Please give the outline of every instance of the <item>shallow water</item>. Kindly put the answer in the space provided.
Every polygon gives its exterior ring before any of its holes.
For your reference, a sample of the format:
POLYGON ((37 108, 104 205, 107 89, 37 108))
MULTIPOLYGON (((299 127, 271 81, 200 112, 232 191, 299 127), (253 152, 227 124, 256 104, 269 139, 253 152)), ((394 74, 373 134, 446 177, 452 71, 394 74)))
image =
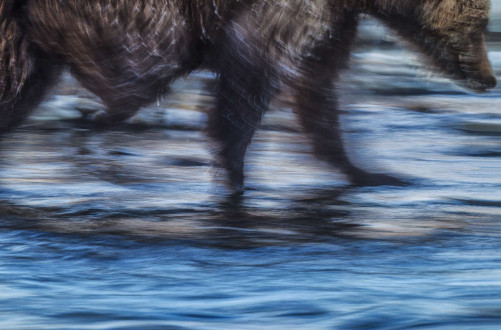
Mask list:
MULTIPOLYGON (((172 95, 144 110, 130 124, 108 131, 96 131, 80 121, 78 108, 98 107, 67 76, 26 126, 1 141, 0 166, 0 329, 71 329, 258 328, 499 328, 501 321, 501 134, 500 87, 483 95, 470 95, 443 78, 432 76, 390 36, 379 44, 366 35, 374 30, 368 22, 365 41, 359 45, 342 84, 343 125, 350 156, 362 167, 403 177, 413 183, 406 187, 353 188, 341 173, 314 159, 307 140, 299 132, 290 111, 279 102, 267 117, 248 152, 246 168, 248 190, 242 200, 232 200, 223 185, 224 176, 211 166, 210 143, 203 133, 205 115, 201 111, 212 99, 199 90, 213 78, 202 72, 177 85, 172 95)), ((491 37, 490 54, 497 75, 501 77, 501 43, 491 37)), ((377 39, 387 34, 378 26, 377 39)))

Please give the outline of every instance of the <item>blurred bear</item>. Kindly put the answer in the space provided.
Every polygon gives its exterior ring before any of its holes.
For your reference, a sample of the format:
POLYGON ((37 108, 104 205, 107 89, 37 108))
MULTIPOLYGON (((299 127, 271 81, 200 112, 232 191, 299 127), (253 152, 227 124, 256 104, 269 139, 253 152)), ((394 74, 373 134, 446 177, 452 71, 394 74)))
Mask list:
POLYGON ((368 173, 352 164, 344 150, 339 128, 335 83, 339 73, 347 65, 360 14, 367 14, 377 18, 393 29, 430 59, 437 69, 467 88, 478 91, 494 87, 496 82, 486 54, 484 35, 488 21, 489 1, 483 0, 145 0, 9 0, 0 2, 0 131, 5 132, 17 126, 38 103, 64 67, 69 67, 76 78, 87 88, 101 98, 108 110, 97 114, 95 120, 102 125, 111 125, 129 118, 142 106, 151 102, 174 80, 197 69, 209 69, 217 74, 216 103, 209 119, 209 133, 219 144, 218 163, 228 171, 230 182, 235 192, 242 192, 244 155, 254 133, 274 96, 286 86, 292 92, 294 109, 306 133, 312 138, 315 155, 339 167, 358 185, 399 184, 398 180, 385 175, 368 173))

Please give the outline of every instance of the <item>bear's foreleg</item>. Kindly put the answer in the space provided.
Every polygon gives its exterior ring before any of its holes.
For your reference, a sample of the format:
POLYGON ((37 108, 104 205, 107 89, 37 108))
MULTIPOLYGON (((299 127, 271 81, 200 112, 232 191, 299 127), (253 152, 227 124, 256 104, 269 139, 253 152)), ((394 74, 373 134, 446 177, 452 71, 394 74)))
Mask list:
POLYGON ((304 130, 312 139, 314 152, 317 157, 339 168, 349 177, 351 182, 356 185, 400 185, 404 183, 400 180, 383 174, 373 174, 359 168, 351 162, 344 147, 341 132, 337 99, 335 91, 335 81, 340 71, 347 66, 352 42, 355 37, 359 16, 355 13, 347 13, 332 29, 332 34, 330 38, 318 43, 309 56, 305 57, 301 65, 302 73, 300 78, 291 82, 294 100, 294 109, 304 130))

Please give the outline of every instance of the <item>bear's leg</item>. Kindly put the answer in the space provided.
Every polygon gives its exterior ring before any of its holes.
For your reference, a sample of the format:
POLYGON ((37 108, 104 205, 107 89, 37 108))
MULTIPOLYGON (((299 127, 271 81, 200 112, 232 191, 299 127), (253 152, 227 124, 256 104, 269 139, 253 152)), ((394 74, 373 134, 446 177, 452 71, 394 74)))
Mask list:
POLYGON ((383 185, 400 185, 404 184, 401 180, 382 174, 369 173, 357 167, 351 162, 343 146, 337 104, 332 78, 327 77, 323 79, 317 75, 314 79, 303 84, 300 89, 296 89, 295 96, 295 102, 296 110, 301 124, 305 131, 312 139, 314 152, 317 157, 341 169, 348 176, 353 184, 362 186, 383 185))
POLYGON ((9 70, 0 70, 5 76, 0 77, 0 84, 7 83, 3 85, 9 86, 11 91, 0 95, 0 134, 7 133, 21 124, 31 112, 42 100, 47 91, 53 84, 57 78, 61 70, 59 66, 54 64, 50 59, 46 58, 44 54, 34 55, 30 54, 26 54, 30 64, 29 68, 18 67, 9 67, 9 70), (22 73, 24 74, 23 78, 15 83, 15 77, 22 73))
MULTIPOLYGON (((91 117, 94 124, 98 127, 109 127, 117 125, 135 115, 141 107, 152 102, 158 94, 158 91, 164 90, 161 79, 153 76, 150 83, 140 79, 136 76, 125 73, 125 69, 119 70, 109 66, 105 63, 94 61, 94 65, 83 70, 78 63, 71 65, 71 70, 76 79, 86 88, 92 92, 102 100, 106 109, 97 112, 91 117)), ((122 57, 117 56, 116 62, 119 64, 122 57)))
POLYGON ((209 117, 209 134, 219 143, 218 158, 218 165, 227 170, 231 187, 236 195, 243 193, 244 175, 243 171, 244 159, 247 148, 267 109, 274 93, 272 74, 262 66, 245 64, 235 61, 233 65, 228 66, 220 75, 216 92, 216 105, 209 117))
POLYGON ((358 20, 358 12, 345 12, 332 27, 330 36, 318 44, 310 51, 311 55, 304 58, 300 65, 300 75, 295 79, 289 82, 294 99, 294 108, 305 131, 312 139, 314 152, 317 157, 339 168, 348 175, 352 183, 356 185, 401 185, 401 181, 386 175, 369 173, 355 166, 350 160, 344 148, 341 133, 337 101, 334 82, 340 71, 346 68, 350 56, 351 46, 356 35, 358 20))
POLYGON ((122 123, 136 114, 143 105, 150 103, 153 99, 145 99, 144 97, 136 96, 112 96, 114 92, 110 91, 111 92, 97 92, 96 95, 98 95, 106 105, 106 110, 102 110, 95 113, 92 118, 94 124, 98 127, 104 128, 116 126, 122 123))
POLYGON ((193 59, 186 55, 187 60, 178 60, 174 53, 171 60, 166 54, 164 57, 151 55, 139 56, 150 49, 140 49, 135 53, 130 53, 124 50, 132 47, 115 43, 109 45, 109 52, 114 55, 108 57, 92 49, 87 50, 86 57, 82 58, 75 55, 67 60, 75 77, 80 81, 82 85, 100 98, 106 106, 106 110, 97 112, 94 116, 94 122, 97 126, 102 127, 117 125, 135 115, 140 108, 153 102, 160 94, 168 90, 169 84, 178 77, 188 72, 199 63, 198 54, 193 54, 193 59), (91 57, 91 61, 85 59, 91 57))

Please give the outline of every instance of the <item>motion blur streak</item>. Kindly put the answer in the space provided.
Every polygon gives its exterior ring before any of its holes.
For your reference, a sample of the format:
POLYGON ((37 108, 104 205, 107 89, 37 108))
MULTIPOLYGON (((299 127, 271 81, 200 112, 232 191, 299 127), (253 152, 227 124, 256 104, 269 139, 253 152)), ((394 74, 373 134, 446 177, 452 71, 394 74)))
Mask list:
POLYGON ((442 71, 468 88, 481 91, 495 86, 496 82, 486 55, 484 35, 488 20, 489 4, 488 0, 404 0, 400 1, 386 0, 258 0, 228 1, 198 0, 94 1, 17 0, 2 3, 0 9, 0 55, 2 59, 0 77, 2 130, 6 131, 18 125, 41 98, 61 67, 67 65, 82 84, 102 99, 108 109, 94 115, 97 125, 113 125, 134 115, 140 107, 153 101, 173 80, 198 68, 207 68, 218 74, 215 106, 209 118, 209 132, 219 144, 218 160, 220 165, 228 171, 230 184, 237 193, 242 192, 244 155, 253 135, 274 96, 285 86, 291 91, 294 107, 305 132, 311 136, 317 156, 340 168, 358 185, 401 184, 400 180, 388 176, 368 173, 352 164, 345 152, 340 134, 334 82, 342 68, 346 67, 360 14, 369 14, 381 20, 417 47, 442 71))
MULTIPOLYGON (((340 49, 318 43, 318 53, 306 54, 301 63, 278 58, 277 51, 292 57, 290 45, 301 33, 286 29, 265 29, 277 37, 259 55, 251 53, 273 14, 299 29, 307 17, 318 17, 318 7, 298 11, 322 2, 305 0, 291 8, 284 0, 265 17, 259 10, 266 2, 233 2, 234 7, 226 10, 216 0, 213 18, 204 20, 200 6, 165 6, 166 2, 131 1, 0 1, 1 13, 1 126, 6 129, 12 114, 28 113, 47 86, 53 88, 20 127, 4 135, 0 143, 0 329, 117 329, 446 329, 467 328, 499 330, 501 322, 501 87, 485 93, 470 93, 430 67, 454 71, 454 53, 462 48, 440 49, 438 17, 441 10, 467 10, 480 16, 486 8, 473 10, 474 2, 429 1, 424 8, 438 12, 426 20, 437 25, 435 38, 419 33, 406 33, 405 26, 412 26, 412 16, 406 16, 402 28, 388 28, 390 16, 346 15, 340 34, 329 31, 346 54, 356 26, 358 38, 353 41, 349 67, 337 77, 319 61, 322 48, 331 63, 337 63, 340 49), (237 110, 227 120, 252 122, 252 118, 238 117, 248 105, 263 106, 259 99, 242 97, 234 104, 220 98, 224 86, 241 91, 254 75, 272 80, 271 103, 246 153, 246 196, 236 199, 213 177, 225 179, 225 170, 218 176, 211 165, 211 141, 204 133, 209 120, 206 108, 226 102, 237 110), (225 62, 220 73, 201 69, 171 83, 169 96, 151 91, 153 104, 144 106, 135 116, 115 127, 98 130, 89 118, 99 111, 112 111, 80 83, 108 95, 141 95, 150 85, 135 88, 131 83, 160 84, 155 79, 130 78, 145 69, 172 73, 183 65, 154 60, 180 57, 182 50, 151 55, 156 44, 183 49, 179 33, 173 47, 163 36, 182 29, 182 18, 206 29, 184 36, 203 47, 187 56, 200 56, 198 69, 225 62), (327 121, 316 134, 315 119, 337 114, 350 159, 359 166, 375 172, 383 170, 412 182, 412 186, 350 186, 340 168, 315 159, 303 129, 310 126, 317 152, 331 153, 333 129, 327 121), (151 13, 153 5, 176 13, 176 25, 169 26, 169 11, 151 13), (116 75, 112 79, 96 74, 94 84, 83 79, 89 71, 116 75), (249 75, 247 64, 270 63, 262 75, 255 66, 249 75), (82 42, 78 51, 61 45, 82 42), (334 91, 343 107, 336 113, 334 91), (239 46, 222 48, 225 38, 239 46), (49 34, 51 25, 68 27, 49 34), (27 31, 41 31, 39 41, 27 31), (232 55, 241 63, 230 68, 232 55), (148 34, 158 24, 167 28, 148 34), (441 58, 452 61, 444 69, 441 58), (134 32, 139 21, 143 32, 134 32), (105 30, 101 21, 113 24, 105 30), (144 21, 153 16, 160 22, 144 21)), ((501 75, 501 1, 494 1, 486 38, 494 73, 501 75)), ((466 46, 456 77, 465 86, 461 70, 477 63, 469 58, 466 46)), ((395 15, 424 2, 395 0, 395 15)), ((465 71, 475 79, 490 72, 481 64, 465 71)), ((469 21, 446 31, 466 30, 475 19, 469 21)), ((458 34, 457 43, 469 41, 468 33, 458 34)), ((481 61, 483 47, 469 55, 481 61)), ((322 10, 320 15, 332 16, 334 11, 322 10)), ((485 29, 479 24, 469 32, 485 29)), ((267 2, 270 9, 280 2, 267 2)))

